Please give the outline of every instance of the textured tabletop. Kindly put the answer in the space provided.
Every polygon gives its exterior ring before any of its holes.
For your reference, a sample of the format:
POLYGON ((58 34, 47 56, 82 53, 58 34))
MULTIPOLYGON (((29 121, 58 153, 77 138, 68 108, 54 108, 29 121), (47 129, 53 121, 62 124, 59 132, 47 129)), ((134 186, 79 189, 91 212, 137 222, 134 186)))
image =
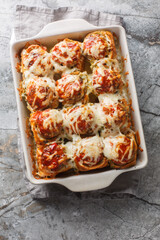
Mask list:
POLYGON ((113 239, 121 240, 126 239, 160 239, 160 157, 160 4, 159 0, 146 0, 140 1, 130 0, 105 0, 80 0, 76 1, 72 0, 8 0, 4 1, 0 0, 0 108, 0 240, 13 239, 18 239, 35 240, 39 239, 68 240, 87 240, 94 239, 98 240, 113 239), (144 169, 139 171, 140 179, 137 197, 131 196, 121 196, 112 198, 108 196, 105 189, 97 191, 84 193, 73 193, 62 187, 54 186, 53 189, 55 195, 54 199, 47 201, 37 201, 32 199, 26 188, 23 177, 18 157, 17 134, 17 110, 11 68, 9 53, 9 44, 15 16, 15 8, 16 4, 26 4, 29 6, 35 6, 52 8, 70 6, 92 8, 98 10, 116 14, 123 17, 124 21, 135 80, 148 152, 149 162, 148 166, 144 169))

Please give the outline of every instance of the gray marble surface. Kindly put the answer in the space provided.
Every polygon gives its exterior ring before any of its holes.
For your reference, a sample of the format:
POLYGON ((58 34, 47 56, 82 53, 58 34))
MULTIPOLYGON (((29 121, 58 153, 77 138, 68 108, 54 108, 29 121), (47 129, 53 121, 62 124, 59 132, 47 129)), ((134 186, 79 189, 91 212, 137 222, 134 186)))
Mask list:
POLYGON ((160 60, 160 4, 159 0, 143 0, 139 1, 117 0, 102 1, 94 0, 81 0, 77 1, 71 0, 16 0, 0 0, 0 107, 0 240, 13 239, 18 239, 35 240, 39 239, 86 240, 94 239, 98 240, 113 239, 160 239, 160 157, 160 60), (110 13, 115 13, 123 17, 127 34, 129 48, 136 84, 145 136, 147 145, 149 160, 148 166, 143 170, 139 171, 141 179, 139 184, 137 197, 129 196, 125 197, 110 198, 106 193, 105 189, 88 193, 73 193, 62 187, 53 186, 55 197, 47 202, 33 200, 27 190, 24 182, 20 165, 17 155, 18 151, 17 142, 17 110, 13 85, 9 53, 9 43, 15 16, 14 16, 16 4, 26 4, 30 6, 39 6, 51 8, 65 6, 81 6, 106 11, 110 13))

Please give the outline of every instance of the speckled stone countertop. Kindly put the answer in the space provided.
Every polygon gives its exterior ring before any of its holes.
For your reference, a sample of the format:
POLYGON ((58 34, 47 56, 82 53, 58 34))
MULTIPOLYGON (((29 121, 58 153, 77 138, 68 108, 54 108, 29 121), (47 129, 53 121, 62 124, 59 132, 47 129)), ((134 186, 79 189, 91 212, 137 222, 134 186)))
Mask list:
POLYGON ((72 0, 8 0, 4 1, 0 0, 0 108, 0 240, 13 239, 18 239, 35 240, 39 239, 68 240, 87 240, 94 239, 98 240, 115 239, 119 240, 128 239, 160 239, 160 126, 160 4, 159 0, 107 0, 109 1, 101 0, 80 0, 76 1, 72 0), (62 187, 54 187, 55 198, 46 202, 33 200, 27 190, 23 178, 22 172, 18 158, 17 135, 17 110, 10 63, 9 50, 9 43, 11 35, 11 30, 13 26, 15 9, 16 4, 26 4, 29 6, 36 6, 53 8, 67 6, 81 6, 116 14, 122 16, 124 19, 130 53, 136 85, 149 158, 149 165, 144 169, 139 171, 141 178, 138 188, 137 197, 131 196, 111 198, 107 194, 105 189, 88 193, 73 193, 62 187))

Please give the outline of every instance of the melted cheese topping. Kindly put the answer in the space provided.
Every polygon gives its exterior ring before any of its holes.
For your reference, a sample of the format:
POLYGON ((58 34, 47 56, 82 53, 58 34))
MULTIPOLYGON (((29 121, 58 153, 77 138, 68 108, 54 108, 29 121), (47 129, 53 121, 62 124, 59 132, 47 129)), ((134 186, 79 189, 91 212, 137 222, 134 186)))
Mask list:
POLYGON ((68 67, 64 65, 64 66, 52 60, 52 61, 54 68, 53 74, 59 73, 57 74, 62 74, 63 77, 63 74, 71 74, 79 70, 77 67, 68 68, 68 67))
POLYGON ((123 98, 120 93, 113 94, 109 93, 110 94, 106 93, 104 94, 100 94, 98 97, 100 103, 103 104, 108 105, 112 105, 116 103, 123 98))
POLYGON ((56 136, 56 137, 60 134, 62 130, 62 126, 63 122, 62 116, 60 111, 53 109, 46 109, 48 110, 41 111, 37 111, 31 114, 30 121, 32 129, 36 143, 41 144, 45 142, 47 140, 52 138, 56 136))
POLYGON ((133 154, 134 149, 133 144, 133 139, 129 139, 129 146, 125 148, 127 149, 125 151, 122 156, 121 158, 119 155, 119 151, 120 151, 124 152, 121 150, 121 146, 126 146, 128 145, 127 141, 126 143, 127 137, 124 135, 119 135, 121 136, 112 137, 108 137, 103 140, 104 144, 104 153, 105 157, 110 160, 119 161, 123 162, 124 156, 125 158, 126 153, 128 154, 127 157, 128 161, 130 160, 133 154))
POLYGON ((106 52, 105 48, 106 48, 105 44, 100 38, 96 37, 94 38, 93 38, 92 42, 91 39, 88 39, 86 38, 83 44, 84 53, 85 55, 89 55, 96 59, 103 57, 104 57, 105 52, 106 52), (89 45, 89 44, 90 42, 90 46, 87 45, 89 45), (88 46, 88 49, 87 47, 88 46))
POLYGON ((86 87, 87 79, 87 75, 85 71, 84 73, 76 74, 72 74, 70 75, 68 74, 63 77, 56 82, 57 87, 56 88, 57 91, 60 99, 60 101, 65 102, 71 103, 75 103, 81 99, 84 96, 86 87))
POLYGON ((114 118, 117 117, 117 110, 115 106, 111 104, 115 104, 113 103, 109 100, 107 105, 107 101, 106 100, 105 104, 97 104, 91 108, 94 109, 95 107, 95 113, 97 124, 101 126, 104 126, 106 123, 107 122, 114 128, 116 129, 117 127, 114 122, 114 118), (106 114, 104 109, 102 108, 107 107, 109 109, 113 108, 114 110, 114 112, 112 116, 110 114, 106 114))
POLYGON ((78 84, 75 86, 73 84, 73 88, 72 88, 70 93, 72 97, 74 95, 74 91, 76 90, 79 91, 81 87, 79 83, 79 76, 77 75, 68 75, 66 76, 61 79, 57 81, 58 87, 59 85, 61 86, 56 88, 59 89, 60 87, 62 92, 63 91, 64 93, 65 89, 65 85, 76 83, 78 84), (77 85, 77 89, 76 87, 77 85))
POLYGON ((51 142, 51 143, 44 145, 39 145, 37 149, 36 155, 38 164, 38 172, 39 176, 43 177, 52 176, 50 177, 54 177, 58 174, 57 173, 63 172, 73 167, 73 165, 68 162, 67 156, 65 152, 65 146, 62 144, 58 144, 55 142, 51 142))
POLYGON ((62 112, 63 118, 63 125, 65 130, 69 136, 72 136, 72 134, 77 134, 79 135, 84 134, 88 134, 97 132, 98 128, 97 124, 95 122, 95 118, 94 113, 91 109, 89 105, 80 105, 74 108, 71 108, 62 112))
POLYGON ((65 72, 69 73, 72 72, 79 70, 81 70, 82 66, 83 59, 81 49, 81 43, 77 41, 73 41, 68 39, 64 39, 64 40, 55 45, 51 51, 52 58, 52 62, 54 66, 54 72, 58 72, 57 73, 61 72, 65 72), (68 72, 68 68, 72 70, 68 72), (72 69, 73 67, 75 69, 72 69))
POLYGON ((70 141, 65 144, 65 145, 67 157, 71 159, 73 158, 73 154, 75 150, 75 145, 70 141))
POLYGON ((102 94, 104 95, 100 95, 99 98, 100 104, 94 104, 95 108, 96 108, 96 112, 95 117, 96 115, 96 121, 99 126, 102 126, 101 136, 106 137, 110 135, 117 135, 120 131, 122 127, 126 127, 129 125, 128 112, 129 107, 128 107, 127 103, 123 97, 121 95, 117 94, 102 94))
POLYGON ((106 46, 99 41, 95 41, 94 43, 96 44, 92 45, 91 51, 91 55, 95 58, 103 57, 104 56, 100 53, 104 50, 105 47, 106 46))
POLYGON ((71 50, 68 46, 66 41, 65 40, 63 41, 59 42, 61 43, 56 44, 52 51, 52 55, 59 60, 58 61, 58 62, 62 62, 65 65, 67 65, 67 62, 70 61, 72 62, 73 61, 73 57, 74 57, 76 53, 74 51, 74 47, 72 52, 71 50), (60 51, 56 51, 56 48, 60 49, 58 50, 60 51), (61 52, 61 54, 58 53, 61 52))
POLYGON ((119 72, 119 69, 117 60, 114 60, 106 58, 95 62, 92 66, 93 71, 92 80, 93 87, 95 91, 97 94, 110 93, 115 93, 117 90, 122 89, 123 85, 123 81, 121 80, 121 76, 119 72))
POLYGON ((110 135, 117 135, 120 131, 120 129, 118 125, 116 124, 115 119, 117 116, 117 112, 116 108, 114 108, 115 112, 113 116, 111 116, 107 114, 106 115, 104 111, 103 110, 103 106, 102 106, 98 104, 97 103, 95 110, 97 114, 96 115, 96 121, 97 125, 101 127, 101 131, 100 135, 103 137, 106 137, 110 135))
POLYGON ((51 59, 51 55, 43 48, 37 45, 32 45, 28 48, 23 50, 21 55, 22 57, 22 70, 25 79, 31 77, 33 74, 37 76, 45 76, 49 74, 51 70, 52 66, 51 59), (30 52, 29 49, 32 48, 32 49, 30 52))
POLYGON ((103 143, 104 141, 104 154, 106 158, 107 156, 107 159, 118 159, 119 155, 117 151, 116 152, 116 148, 118 143, 122 143, 124 142, 124 138, 122 136, 120 137, 108 137, 104 138, 103 143))
POLYGON ((84 55, 91 57, 89 58, 97 59, 104 58, 107 54, 108 56, 108 50, 112 49, 111 48, 111 40, 109 36, 103 32, 94 32, 92 33, 87 35, 84 40, 83 45, 83 51, 84 55))
POLYGON ((62 123, 63 119, 62 120, 62 115, 60 111, 52 109, 52 110, 47 111, 43 111, 42 115, 43 119, 43 128, 45 129, 49 129, 51 132, 54 126, 55 130, 57 128, 57 124, 58 124, 62 123))
MULTIPOLYGON (((96 61, 94 61, 94 63, 92 65, 93 71, 95 67, 96 68, 100 68, 105 69, 103 68, 111 70, 115 72, 120 72, 119 64, 117 60, 116 59, 104 58, 96 61)), ((103 70, 102 73, 103 75, 103 70)))
POLYGON ((96 165, 98 160, 100 156, 103 152, 103 148, 104 146, 102 140, 102 139, 97 136, 96 136, 89 138, 85 138, 81 140, 76 143, 75 151, 74 155, 77 157, 81 156, 81 158, 79 162, 80 165, 83 165, 84 163, 89 166, 93 166, 96 165))
POLYGON ((29 110, 33 111, 34 110, 38 110, 43 109, 49 106, 56 107, 57 107, 58 103, 58 100, 57 95, 55 89, 55 82, 49 78, 45 77, 41 78, 29 78, 26 80, 24 80, 24 85, 23 83, 24 90, 26 93, 26 99, 28 102, 28 106, 29 110))

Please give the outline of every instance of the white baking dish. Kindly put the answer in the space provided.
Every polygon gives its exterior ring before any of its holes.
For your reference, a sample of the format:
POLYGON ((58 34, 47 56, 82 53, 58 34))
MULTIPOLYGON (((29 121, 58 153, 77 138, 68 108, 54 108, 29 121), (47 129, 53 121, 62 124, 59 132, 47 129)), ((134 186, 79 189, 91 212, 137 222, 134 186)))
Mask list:
POLYGON ((64 186, 73 191, 86 191, 100 189, 109 186, 117 176, 125 172, 136 170, 143 168, 147 165, 148 160, 144 136, 141 121, 137 97, 135 85, 131 65, 127 43, 126 38, 126 34, 124 28, 120 26, 110 26, 100 27, 94 26, 90 24, 84 20, 80 19, 75 19, 73 20, 63 20, 51 23, 47 25, 42 29, 40 33, 35 36, 34 37, 18 41, 15 40, 14 34, 13 32, 10 45, 11 57, 12 69, 17 102, 18 111, 20 127, 23 148, 27 172, 27 176, 30 182, 34 184, 58 183, 64 186), (30 148, 28 145, 31 141, 27 138, 26 129, 26 118, 28 117, 28 113, 25 102, 20 100, 19 93, 17 89, 19 86, 19 81, 21 78, 21 74, 17 72, 16 68, 18 60, 15 55, 24 47, 27 42, 31 43, 35 43, 35 39, 41 43, 47 46, 53 46, 54 42, 58 39, 70 38, 75 39, 83 38, 86 34, 97 29, 105 29, 115 33, 119 37, 119 41, 121 48, 123 57, 127 58, 124 71, 130 73, 127 77, 129 80, 129 90, 131 95, 133 108, 134 108, 133 117, 135 125, 135 129, 139 131, 141 142, 141 147, 144 151, 139 153, 136 166, 127 169, 121 170, 113 170, 105 171, 97 173, 87 173, 82 175, 72 176, 64 178, 59 178, 47 180, 41 179, 35 179, 32 173, 32 161, 30 155, 30 148))

